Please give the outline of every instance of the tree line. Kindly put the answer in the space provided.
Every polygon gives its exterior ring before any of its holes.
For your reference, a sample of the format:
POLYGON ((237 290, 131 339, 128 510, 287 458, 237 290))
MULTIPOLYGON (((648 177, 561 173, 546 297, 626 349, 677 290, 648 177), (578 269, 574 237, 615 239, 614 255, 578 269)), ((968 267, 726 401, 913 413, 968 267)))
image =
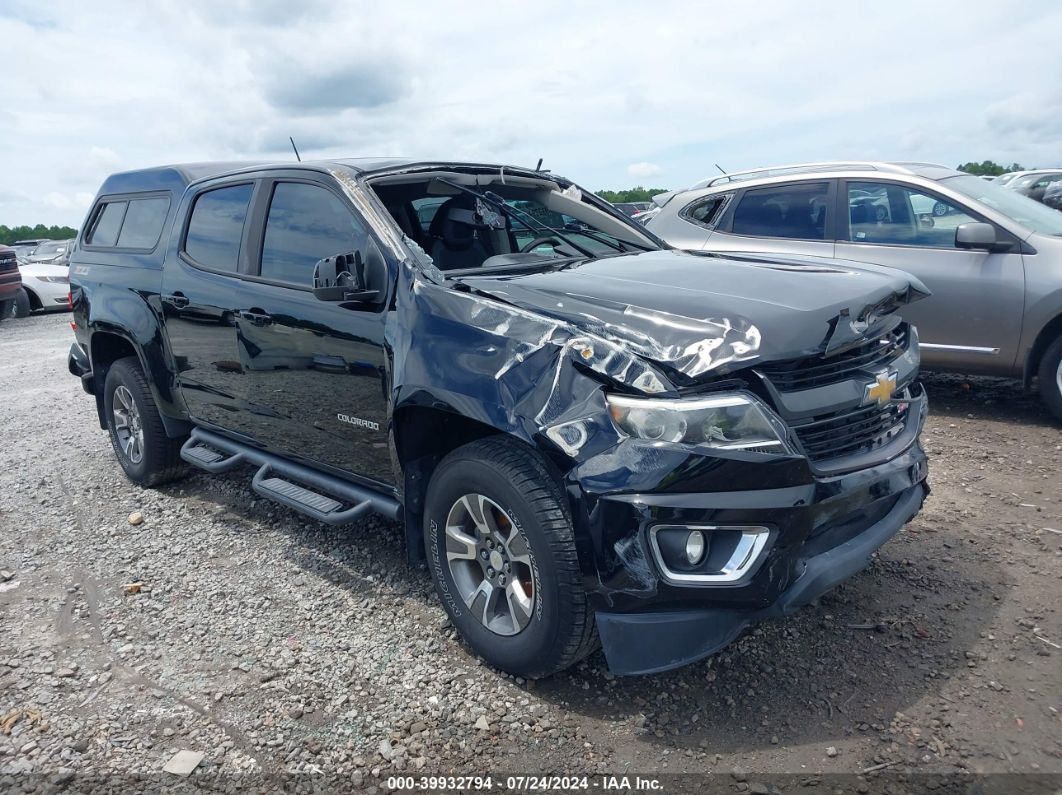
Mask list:
POLYGON ((76 237, 78 231, 68 226, 60 226, 56 225, 48 226, 38 224, 34 226, 24 225, 13 227, 9 227, 5 225, 0 225, 0 245, 10 245, 20 240, 35 239, 62 240, 76 237))
POLYGON ((615 191, 611 190, 600 190, 596 194, 610 203, 629 202, 648 201, 655 195, 667 192, 667 189, 661 188, 646 188, 639 186, 638 187, 622 190, 615 191))
POLYGON ((989 160, 985 160, 980 163, 972 162, 964 163, 957 166, 957 170, 979 176, 997 176, 1011 172, 1031 170, 1030 168, 1017 163, 1013 163, 1008 166, 1004 166, 993 161, 989 160))

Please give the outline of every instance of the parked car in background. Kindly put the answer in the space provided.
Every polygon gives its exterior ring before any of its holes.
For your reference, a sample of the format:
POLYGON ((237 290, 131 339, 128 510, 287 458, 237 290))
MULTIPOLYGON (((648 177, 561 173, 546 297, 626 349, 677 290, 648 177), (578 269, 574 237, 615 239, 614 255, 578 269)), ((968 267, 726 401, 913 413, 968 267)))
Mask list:
POLYGON ((653 206, 651 202, 621 202, 613 205, 628 216, 632 216, 638 213, 649 209, 653 206))
POLYGON ((1047 187, 1062 180, 1062 169, 1055 169, 1032 172, 1022 175, 1007 183, 1006 187, 1030 198, 1037 201, 1043 202, 1043 197, 1047 187))
POLYGON ((30 240, 22 240, 14 242, 11 247, 15 250, 18 261, 21 262, 28 258, 40 244, 52 241, 41 239, 32 239, 30 240))
POLYGON ((41 243, 25 258, 25 262, 36 263, 47 263, 59 265, 68 265, 72 249, 75 239, 58 241, 45 241, 41 243))
POLYGON ((925 368, 1024 378, 1027 386, 1036 375, 1045 404, 1062 420, 1062 214, 1005 187, 946 167, 925 163, 858 163, 822 163, 745 172, 707 180, 692 189, 663 196, 661 212, 646 225, 677 248, 703 251, 792 253, 870 262, 906 270, 922 280, 933 294, 930 299, 904 308, 903 315, 918 327, 925 368))
POLYGON ((7 318, 12 312, 21 289, 21 278, 15 250, 10 247, 0 245, 0 320, 7 318))
POLYGON ((1048 185, 1045 189, 1042 199, 1042 203, 1057 210, 1062 210, 1062 180, 1057 180, 1048 185))
POLYGON ((67 262, 61 259, 57 261, 32 261, 24 263, 20 266, 22 287, 16 297, 14 316, 20 318, 26 317, 35 311, 64 311, 69 309, 69 267, 67 262))

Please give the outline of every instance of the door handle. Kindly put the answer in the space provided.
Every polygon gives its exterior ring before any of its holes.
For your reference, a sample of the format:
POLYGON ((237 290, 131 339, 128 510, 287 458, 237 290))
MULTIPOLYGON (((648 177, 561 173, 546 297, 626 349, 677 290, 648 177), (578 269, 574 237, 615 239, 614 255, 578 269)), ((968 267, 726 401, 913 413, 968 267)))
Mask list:
POLYGON ((166 303, 170 304, 177 308, 186 308, 189 304, 189 299, 180 292, 175 292, 174 294, 162 296, 162 300, 166 303))
POLYGON ((248 321, 255 326, 265 326, 272 323, 272 317, 267 313, 257 308, 253 308, 249 310, 240 311, 240 317, 248 321))

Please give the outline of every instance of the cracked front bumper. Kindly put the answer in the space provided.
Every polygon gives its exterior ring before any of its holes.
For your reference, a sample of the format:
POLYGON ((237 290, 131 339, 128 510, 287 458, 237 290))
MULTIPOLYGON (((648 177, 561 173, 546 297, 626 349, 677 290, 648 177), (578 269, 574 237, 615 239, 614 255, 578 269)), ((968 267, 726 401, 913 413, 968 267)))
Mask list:
POLYGON ((927 458, 917 439, 921 418, 905 448, 877 465, 831 477, 812 470, 807 460, 798 456, 751 456, 711 457, 650 448, 609 453, 608 465, 594 460, 575 471, 578 487, 573 483, 576 532, 584 568, 584 584, 596 610, 599 633, 610 669, 617 674, 646 674, 682 666, 720 650, 756 620, 788 614, 811 601, 867 566, 871 555, 919 511, 927 493, 927 458), (654 528, 662 526, 754 526, 770 529, 770 540, 747 576, 724 584, 674 583, 665 577, 649 543, 654 528))

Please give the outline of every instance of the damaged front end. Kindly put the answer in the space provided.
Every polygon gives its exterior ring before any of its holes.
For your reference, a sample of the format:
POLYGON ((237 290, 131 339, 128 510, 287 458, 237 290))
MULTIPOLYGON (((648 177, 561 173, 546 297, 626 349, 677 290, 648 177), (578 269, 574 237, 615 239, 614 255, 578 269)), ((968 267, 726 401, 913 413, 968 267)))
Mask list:
MULTIPOLYGON (((495 199, 480 183, 537 198, 557 212, 577 212, 582 200, 597 229, 612 229, 614 249, 594 256, 538 257, 525 252, 492 257, 478 270, 436 262, 408 232, 380 236, 401 261, 392 316, 401 320, 386 326, 393 416, 415 407, 472 422, 479 433, 500 432, 517 437, 543 453, 566 491, 583 576, 609 666, 617 674, 647 673, 677 667, 717 651, 755 620, 793 611, 867 565, 870 555, 917 513, 926 495, 926 458, 918 441, 928 407, 918 381, 918 333, 898 315, 904 305, 929 293, 916 279, 894 269, 815 258, 687 253, 650 247, 595 198, 551 174, 430 165, 387 175, 384 203, 364 200, 366 216, 383 218, 384 204, 437 189, 495 199)), ((409 464, 398 481, 404 491, 411 541, 418 532, 416 492, 422 493, 431 465, 409 464)), ((554 227, 556 251, 578 230, 554 227)), ((449 217, 475 216, 479 203, 449 217)), ((487 223, 478 233, 488 236, 500 231, 487 223)))
MULTIPOLYGON (((926 459, 917 441, 926 415, 926 399, 917 381, 917 334, 894 311, 925 293, 923 286, 901 275, 836 268, 831 276, 863 282, 823 307, 823 284, 809 285, 767 309, 760 298, 760 315, 663 311, 659 285, 638 299, 619 300, 616 273, 599 273, 594 297, 584 283, 597 262, 571 272, 495 278, 480 276, 437 282, 408 275, 398 297, 413 322, 393 331, 396 407, 429 396, 435 406, 518 436, 539 449, 555 464, 567 491, 587 590, 597 611, 598 628, 610 667, 617 673, 644 673, 676 667, 721 649, 753 621, 797 609, 866 565, 870 555, 918 511, 926 494, 926 459)), ((644 257, 691 257, 663 252, 622 258, 623 270, 644 257)), ((689 295, 671 302, 677 310, 696 301, 689 295)), ((760 268, 765 283, 778 272, 760 268)), ((761 267, 733 262, 727 268, 761 267)))

